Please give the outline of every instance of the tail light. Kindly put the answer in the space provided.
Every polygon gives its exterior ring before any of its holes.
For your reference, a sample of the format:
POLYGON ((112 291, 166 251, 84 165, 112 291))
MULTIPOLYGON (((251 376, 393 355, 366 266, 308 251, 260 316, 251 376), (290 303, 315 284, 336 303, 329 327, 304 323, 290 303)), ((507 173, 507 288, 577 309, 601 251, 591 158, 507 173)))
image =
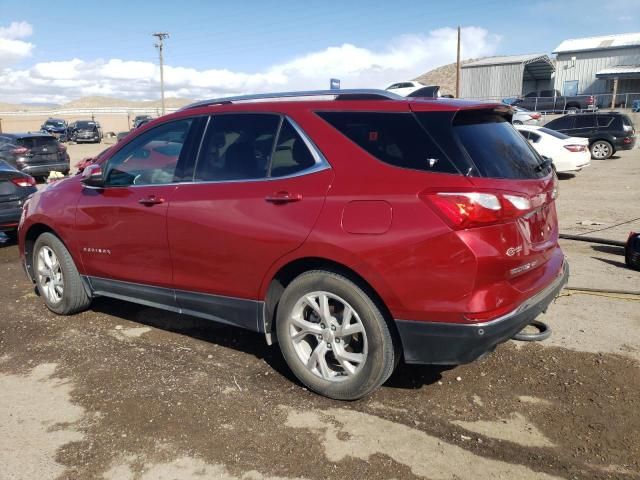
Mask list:
POLYGON ((29 152, 29 149, 25 147, 18 147, 11 150, 11 153, 15 155, 20 155, 25 154, 29 152))
POLYGON ((68 149, 67 148, 65 145, 59 144, 58 147, 59 152, 63 153, 64 152, 68 149))
POLYGON ((19 177, 11 179, 11 182, 20 187, 36 186, 36 181, 33 177, 29 176, 27 177, 19 177))
POLYGON ((541 115, 542 114, 536 113, 531 113, 530 116, 532 119, 536 120, 540 119, 541 115))
POLYGON ((587 101, 587 105, 593 105, 595 101, 595 97, 592 95, 593 96, 589 96, 587 101))
POLYGON ((629 144, 632 143, 632 138, 630 137, 626 137, 623 139, 623 143, 625 144, 629 144))
POLYGON ((587 147, 583 145, 564 145, 564 148, 570 151, 571 152, 583 152, 587 150, 587 147))
POLYGON ((451 226, 455 229, 463 229, 507 222, 523 216, 555 198, 558 190, 554 187, 553 191, 547 192, 531 197, 513 194, 502 193, 472 192, 447 192, 425 193, 420 196, 434 207, 435 211, 451 226))

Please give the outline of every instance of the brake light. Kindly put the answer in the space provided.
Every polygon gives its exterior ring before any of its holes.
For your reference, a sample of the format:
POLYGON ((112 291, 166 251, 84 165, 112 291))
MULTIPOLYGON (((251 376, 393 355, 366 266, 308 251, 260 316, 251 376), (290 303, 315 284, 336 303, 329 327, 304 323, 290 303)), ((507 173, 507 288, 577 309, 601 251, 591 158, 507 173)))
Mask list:
POLYGON ((11 182, 20 187, 36 186, 36 181, 33 177, 29 176, 27 177, 19 177, 11 179, 11 182))
POLYGON ((541 117, 541 114, 537 113, 531 113, 530 116, 532 119, 537 120, 541 117))
POLYGON ((25 154, 29 152, 29 149, 25 147, 18 147, 11 150, 11 153, 17 155, 25 154))
POLYGON ((594 103, 595 97, 593 96, 589 96, 587 101, 587 105, 593 105, 594 103))
POLYGON ((626 144, 630 144, 632 142, 632 138, 630 137, 626 137, 623 139, 623 143, 626 144))
POLYGON ((422 195, 443 219, 455 229, 463 229, 501 223, 518 218, 538 207, 547 201, 547 194, 545 193, 532 198, 518 195, 480 192, 439 192, 437 193, 427 193, 422 195))
POLYGON ((570 151, 571 152, 583 152, 587 150, 587 147, 583 145, 564 145, 564 148, 570 151))
POLYGON ((67 149, 65 145, 59 144, 58 143, 58 148, 59 152, 65 152, 67 149))

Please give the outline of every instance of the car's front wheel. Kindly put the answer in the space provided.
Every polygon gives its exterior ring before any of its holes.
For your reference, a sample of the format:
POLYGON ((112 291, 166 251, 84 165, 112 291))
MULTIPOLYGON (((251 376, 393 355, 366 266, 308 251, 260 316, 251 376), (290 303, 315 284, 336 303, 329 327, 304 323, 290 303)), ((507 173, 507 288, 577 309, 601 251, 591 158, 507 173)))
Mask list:
POLYGON ((358 285, 344 276, 328 271, 312 271, 300 275, 287 286, 279 302, 276 328, 281 351, 290 368, 300 381, 315 392, 334 399, 353 400, 363 397, 378 388, 392 374, 399 352, 394 349, 394 341, 385 318, 370 296, 358 285))
POLYGON ((594 159, 603 160, 608 159, 613 154, 613 150, 612 145, 608 142, 604 140, 598 140, 591 145, 590 149, 592 158, 594 159))
POLYGON ((84 310, 89 307, 91 300, 83 286, 81 277, 69 252, 60 239, 51 233, 43 233, 36 240, 33 252, 33 269, 35 274, 37 288, 47 307, 55 313, 63 315, 70 315, 84 310))

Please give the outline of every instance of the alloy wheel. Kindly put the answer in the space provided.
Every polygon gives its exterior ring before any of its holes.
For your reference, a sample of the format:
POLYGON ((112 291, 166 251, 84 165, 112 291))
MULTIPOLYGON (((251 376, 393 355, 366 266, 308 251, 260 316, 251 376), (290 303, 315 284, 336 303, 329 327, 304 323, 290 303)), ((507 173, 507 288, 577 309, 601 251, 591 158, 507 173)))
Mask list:
POLYGON ((368 346, 365 328, 358 314, 347 301, 337 295, 323 291, 315 291, 307 294, 300 298, 292 309, 288 331, 295 351, 300 360, 310 372, 323 379, 333 382, 343 381, 358 373, 364 365, 367 358, 368 346))
POLYGON ((64 293, 64 280, 60 263, 54 251, 49 246, 43 246, 39 251, 37 257, 37 267, 38 281, 42 294, 44 294, 49 302, 55 304, 61 301, 64 293))

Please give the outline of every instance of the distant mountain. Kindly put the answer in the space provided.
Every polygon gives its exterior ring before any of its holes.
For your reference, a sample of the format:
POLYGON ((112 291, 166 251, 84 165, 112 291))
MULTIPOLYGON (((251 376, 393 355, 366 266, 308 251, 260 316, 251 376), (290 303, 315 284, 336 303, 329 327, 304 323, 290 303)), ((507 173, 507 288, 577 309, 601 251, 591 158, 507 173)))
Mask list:
MULTIPOLYGON (((34 103, 16 104, 0 102, 0 111, 11 112, 45 110, 52 110, 82 108, 85 109, 111 107, 161 109, 161 100, 145 101, 134 101, 118 98, 93 96, 80 98, 61 105, 46 103, 34 103)), ((193 102, 191 99, 177 98, 169 98, 165 99, 165 108, 178 108, 193 102)))

